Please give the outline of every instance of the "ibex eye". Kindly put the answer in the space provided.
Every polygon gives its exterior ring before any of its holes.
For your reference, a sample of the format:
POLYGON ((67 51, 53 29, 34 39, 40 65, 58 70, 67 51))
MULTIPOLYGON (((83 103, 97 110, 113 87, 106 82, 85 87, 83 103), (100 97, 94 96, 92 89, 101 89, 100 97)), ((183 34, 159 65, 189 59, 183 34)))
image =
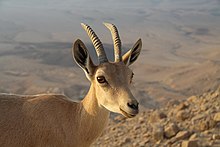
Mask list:
POLYGON ((97 79, 98 82, 102 84, 103 83, 107 83, 107 82, 104 76, 98 76, 97 79))
POLYGON ((132 73, 131 78, 132 79, 134 77, 134 73, 132 73))
POLYGON ((131 84, 132 82, 132 78, 133 80, 134 73, 132 73, 130 81, 131 84))

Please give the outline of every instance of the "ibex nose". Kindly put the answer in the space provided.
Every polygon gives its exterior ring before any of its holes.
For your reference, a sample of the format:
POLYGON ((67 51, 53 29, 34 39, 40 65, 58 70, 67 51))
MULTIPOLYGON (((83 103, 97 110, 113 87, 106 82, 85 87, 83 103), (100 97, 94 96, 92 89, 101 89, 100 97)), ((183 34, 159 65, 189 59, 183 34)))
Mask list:
POLYGON ((138 105, 140 104, 136 101, 131 101, 133 102, 128 102, 127 104, 129 108, 136 110, 138 110, 138 105))

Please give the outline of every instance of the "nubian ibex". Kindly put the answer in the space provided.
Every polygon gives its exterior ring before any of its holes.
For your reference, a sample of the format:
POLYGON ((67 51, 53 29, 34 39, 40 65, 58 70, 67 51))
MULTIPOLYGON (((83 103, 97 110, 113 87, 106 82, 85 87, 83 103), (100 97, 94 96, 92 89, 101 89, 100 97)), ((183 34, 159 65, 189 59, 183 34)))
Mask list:
POLYGON ((129 51, 122 56, 121 46, 121 42, 117 28, 113 24, 105 23, 104 24, 111 32, 114 44, 115 62, 109 62, 104 50, 103 45, 91 27, 85 24, 81 24, 87 33, 95 48, 98 56, 99 65, 95 65, 92 61, 87 48, 81 40, 76 40, 72 48, 73 56, 76 62, 84 71, 88 79, 91 83, 89 91, 83 100, 78 103, 63 95, 53 94, 27 95, 4 94, 0 94, 0 147, 83 147, 90 146, 102 132, 108 121, 110 111, 118 113, 130 118, 136 116, 139 110, 137 101, 132 94, 130 90, 130 86, 133 78, 133 73, 128 66, 132 64, 136 60, 140 53, 142 44, 140 38, 129 51))

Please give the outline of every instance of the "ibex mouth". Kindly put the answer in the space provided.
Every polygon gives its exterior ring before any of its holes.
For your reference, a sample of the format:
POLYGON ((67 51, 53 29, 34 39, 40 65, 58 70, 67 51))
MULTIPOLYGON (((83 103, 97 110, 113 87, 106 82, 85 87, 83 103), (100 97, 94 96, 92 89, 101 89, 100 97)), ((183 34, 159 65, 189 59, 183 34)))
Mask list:
POLYGON ((138 114, 131 114, 127 112, 120 108, 120 110, 125 117, 131 118, 136 116, 138 114))

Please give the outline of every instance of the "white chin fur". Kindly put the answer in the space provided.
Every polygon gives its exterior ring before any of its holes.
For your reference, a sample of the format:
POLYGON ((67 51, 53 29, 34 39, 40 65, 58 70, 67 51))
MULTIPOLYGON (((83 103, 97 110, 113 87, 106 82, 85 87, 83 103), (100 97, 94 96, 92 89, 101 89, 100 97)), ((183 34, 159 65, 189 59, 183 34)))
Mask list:
POLYGON ((104 105, 102 106, 111 112, 118 113, 120 113, 120 110, 118 106, 104 106, 104 105))

